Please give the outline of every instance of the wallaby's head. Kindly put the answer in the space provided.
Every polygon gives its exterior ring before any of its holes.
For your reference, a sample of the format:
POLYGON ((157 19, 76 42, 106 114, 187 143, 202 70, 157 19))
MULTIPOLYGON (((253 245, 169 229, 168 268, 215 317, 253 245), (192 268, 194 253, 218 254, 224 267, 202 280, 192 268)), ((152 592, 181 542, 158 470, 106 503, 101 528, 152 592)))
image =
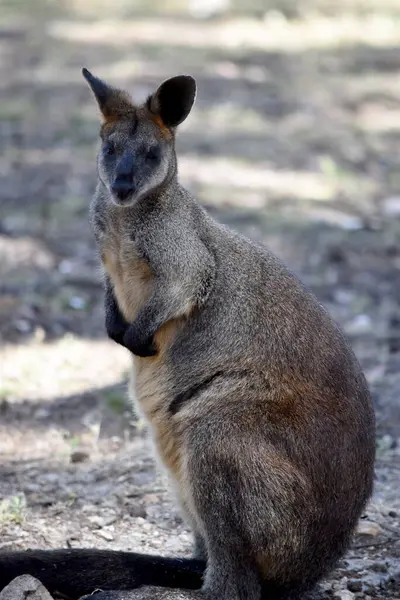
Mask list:
POLYGON ((182 75, 165 80, 143 105, 135 105, 127 92, 112 87, 100 79, 92 75, 87 69, 83 69, 82 73, 92 90, 99 106, 103 119, 100 134, 102 142, 98 157, 98 170, 100 180, 108 190, 114 203, 123 206, 131 206, 140 199, 154 192, 165 184, 176 173, 176 158, 174 144, 176 127, 186 119, 193 105, 196 94, 196 82, 191 76, 182 75))

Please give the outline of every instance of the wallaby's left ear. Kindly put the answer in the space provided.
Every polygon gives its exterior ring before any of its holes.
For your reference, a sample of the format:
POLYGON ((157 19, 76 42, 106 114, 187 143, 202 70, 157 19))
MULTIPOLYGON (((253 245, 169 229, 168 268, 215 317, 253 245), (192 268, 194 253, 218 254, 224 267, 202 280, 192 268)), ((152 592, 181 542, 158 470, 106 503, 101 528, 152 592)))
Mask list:
POLYGON ((106 121, 109 120, 116 120, 130 113, 135 109, 127 92, 114 88, 102 80, 95 76, 84 67, 81 72, 83 76, 88 83, 95 97, 101 112, 106 121))
POLYGON ((166 127, 176 127, 184 121, 190 112, 196 97, 196 82, 194 78, 188 75, 181 75, 169 79, 163 82, 152 96, 148 100, 148 108, 154 114, 159 116, 166 127))

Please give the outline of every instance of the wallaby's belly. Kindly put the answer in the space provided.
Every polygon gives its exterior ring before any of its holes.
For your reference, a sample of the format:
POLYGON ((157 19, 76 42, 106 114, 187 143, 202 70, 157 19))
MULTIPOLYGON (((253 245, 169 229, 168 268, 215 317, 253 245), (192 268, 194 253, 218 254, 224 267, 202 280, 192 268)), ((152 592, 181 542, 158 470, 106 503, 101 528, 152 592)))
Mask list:
POLYGON ((175 481, 180 480, 182 442, 180 432, 168 413, 169 396, 168 375, 166 367, 161 357, 146 359, 134 357, 133 362, 130 383, 130 396, 138 412, 150 426, 153 441, 156 448, 156 456, 161 460, 162 464, 169 472, 175 481))

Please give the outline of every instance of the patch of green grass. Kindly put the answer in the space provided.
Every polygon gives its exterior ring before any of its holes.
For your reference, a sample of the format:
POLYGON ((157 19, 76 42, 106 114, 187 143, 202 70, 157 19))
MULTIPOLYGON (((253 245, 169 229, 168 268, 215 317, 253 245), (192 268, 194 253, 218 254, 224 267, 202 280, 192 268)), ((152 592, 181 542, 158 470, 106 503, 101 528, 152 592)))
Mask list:
POLYGON ((78 497, 77 497, 76 493, 68 489, 66 501, 68 506, 70 507, 74 505, 77 500, 78 497))
POLYGON ((0 523, 14 523, 19 524, 23 523, 24 519, 24 514, 26 507, 26 501, 25 497, 22 493, 21 495, 16 495, 8 498, 3 499, 0 503, 0 523))
POLYGON ((8 399, 13 393, 12 387, 5 384, 4 385, 0 385, 0 402, 8 399))
POLYGON ((73 436, 67 440, 69 444, 71 452, 75 450, 79 446, 80 442, 80 440, 79 436, 73 436))

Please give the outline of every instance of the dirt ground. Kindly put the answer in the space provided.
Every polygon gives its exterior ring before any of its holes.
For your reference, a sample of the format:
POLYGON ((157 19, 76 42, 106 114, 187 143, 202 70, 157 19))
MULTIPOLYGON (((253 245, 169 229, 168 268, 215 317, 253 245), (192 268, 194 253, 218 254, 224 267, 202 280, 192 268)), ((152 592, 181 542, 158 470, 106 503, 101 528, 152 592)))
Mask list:
POLYGON ((125 396, 129 360, 125 352, 105 338, 100 275, 86 212, 95 182, 95 151, 98 133, 96 108, 79 71, 83 65, 117 85, 126 86, 141 100, 165 77, 186 71, 197 77, 199 89, 195 111, 182 128, 178 142, 181 179, 218 219, 266 243, 302 277, 345 330, 365 370, 375 401, 378 425, 375 497, 365 513, 350 553, 320 589, 319 598, 374 600, 400 597, 400 217, 400 6, 395 2, 308 1, 294 12, 292 2, 258 3, 257 10, 201 19, 191 15, 135 12, 126 2, 96 1, 0 1, 0 212, 0 548, 93 546, 180 555, 190 553, 190 533, 176 512, 164 480, 156 469, 142 423, 132 415, 125 396))

